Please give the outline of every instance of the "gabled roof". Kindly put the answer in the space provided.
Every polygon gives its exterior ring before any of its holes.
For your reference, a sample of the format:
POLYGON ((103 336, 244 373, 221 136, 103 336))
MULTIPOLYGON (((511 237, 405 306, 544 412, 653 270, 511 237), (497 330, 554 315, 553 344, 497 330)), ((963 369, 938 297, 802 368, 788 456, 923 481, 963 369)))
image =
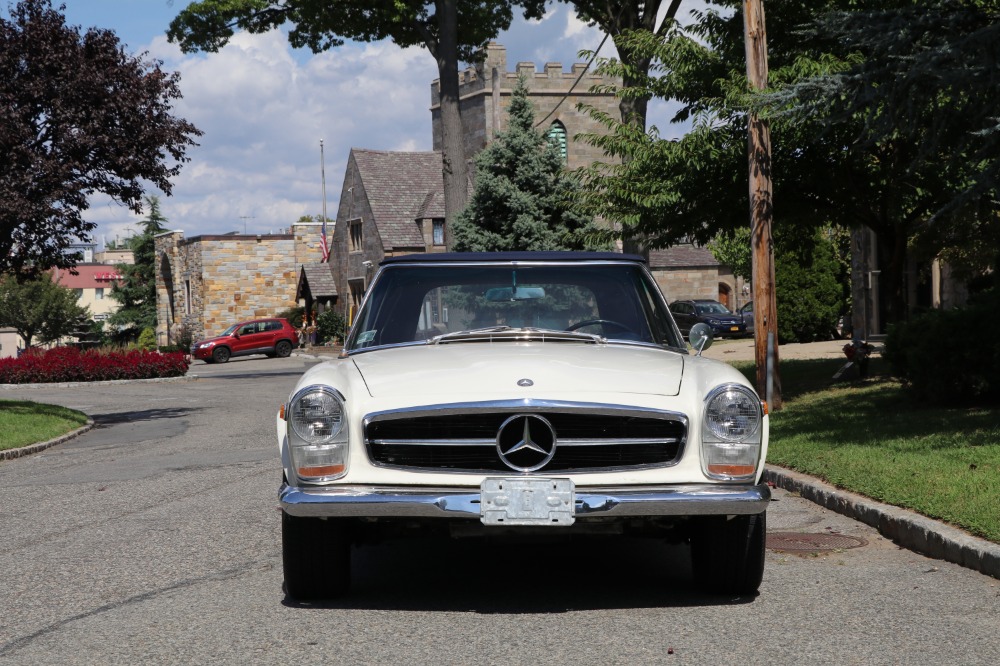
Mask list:
POLYGON ((323 299, 336 297, 338 293, 336 288, 335 279, 330 263, 315 263, 313 264, 303 264, 296 291, 296 300, 304 297, 304 291, 307 287, 312 299, 323 299))
POLYGON ((651 269, 664 268, 719 267, 720 263, 708 249, 688 244, 685 244, 665 249, 649 251, 649 264, 651 269))
POLYGON ((444 217, 442 162, 441 152, 401 152, 379 151, 354 148, 352 152, 385 250, 408 247, 423 247, 425 243, 422 232, 416 223, 417 218, 444 217))

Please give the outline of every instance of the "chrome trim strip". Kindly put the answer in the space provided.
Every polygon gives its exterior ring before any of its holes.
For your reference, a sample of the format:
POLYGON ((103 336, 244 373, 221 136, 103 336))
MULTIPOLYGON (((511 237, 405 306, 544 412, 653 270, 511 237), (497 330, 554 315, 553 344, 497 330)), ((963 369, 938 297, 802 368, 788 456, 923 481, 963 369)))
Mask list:
MULTIPOLYGON (((341 485, 297 488, 283 484, 279 492, 280 507, 291 515, 309 517, 408 517, 480 519, 480 493, 478 488, 437 488, 414 486, 341 485)), ((771 494, 767 485, 687 484, 674 486, 576 487, 576 515, 602 517, 681 516, 754 514, 766 512, 771 494)))
POLYGON ((688 428, 688 417, 682 413, 659 409, 601 403, 577 402, 528 398, 523 399, 439 404, 368 413, 363 420, 365 430, 371 422, 426 416, 459 415, 461 414, 508 411, 512 413, 519 411, 530 411, 543 414, 547 412, 560 412, 639 417, 678 421, 688 428))
MULTIPOLYGON (((558 439, 558 447, 605 446, 651 445, 659 445, 679 443, 680 438, 639 438, 617 439, 582 438, 558 439)), ((401 446, 475 446, 492 447, 496 446, 495 439, 402 439, 377 439, 369 441, 372 445, 401 446)))

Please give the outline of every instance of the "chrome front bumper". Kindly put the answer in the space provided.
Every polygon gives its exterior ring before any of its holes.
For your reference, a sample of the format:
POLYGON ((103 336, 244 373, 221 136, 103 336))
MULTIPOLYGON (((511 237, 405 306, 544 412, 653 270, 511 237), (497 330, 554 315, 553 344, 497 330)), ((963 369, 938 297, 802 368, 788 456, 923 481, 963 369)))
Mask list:
MULTIPOLYGON (((480 519, 480 493, 478 489, 452 488, 369 486, 335 486, 300 488, 283 485, 279 493, 281 508, 290 515, 306 517, 386 517, 461 518, 480 519)), ((580 517, 605 517, 672 516, 757 514, 766 511, 771 494, 767 484, 751 485, 692 484, 675 486, 577 487, 575 494, 575 516, 580 517)))

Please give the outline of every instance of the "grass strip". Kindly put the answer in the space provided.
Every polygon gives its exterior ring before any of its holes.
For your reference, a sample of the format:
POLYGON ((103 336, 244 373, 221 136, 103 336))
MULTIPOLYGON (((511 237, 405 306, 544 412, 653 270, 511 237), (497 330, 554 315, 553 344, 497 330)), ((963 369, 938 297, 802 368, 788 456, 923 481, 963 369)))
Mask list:
POLYGON ((86 424, 87 416, 80 412, 59 406, 23 401, 0 400, 0 450, 17 448, 49 440, 62 435, 86 424))
MULTIPOLYGON (((913 402, 899 382, 880 373, 882 367, 873 363, 873 377, 867 380, 835 383, 830 379, 842 361, 781 361, 784 408, 772 414, 768 462, 818 477, 837 487, 954 524, 978 536, 1000 543, 1000 410, 994 407, 946 408, 913 402)), ((753 373, 753 363, 734 364, 745 373, 753 373)))

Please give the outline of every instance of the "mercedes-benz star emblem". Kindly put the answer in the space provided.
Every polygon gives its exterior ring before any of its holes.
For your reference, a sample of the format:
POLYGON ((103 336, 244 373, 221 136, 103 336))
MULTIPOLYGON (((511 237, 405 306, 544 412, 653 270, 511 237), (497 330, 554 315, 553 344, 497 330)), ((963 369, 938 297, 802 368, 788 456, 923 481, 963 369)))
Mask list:
POLYGON ((532 472, 540 469, 550 462, 555 454, 557 443, 556 433, 549 421, 539 415, 531 414, 517 414, 507 419, 500 427, 497 437, 497 451, 502 461, 513 470, 521 472, 532 472))
POLYGON ((528 378, 522 378, 517 381, 517 385, 520 387, 529 387, 533 386, 533 381, 528 378))

